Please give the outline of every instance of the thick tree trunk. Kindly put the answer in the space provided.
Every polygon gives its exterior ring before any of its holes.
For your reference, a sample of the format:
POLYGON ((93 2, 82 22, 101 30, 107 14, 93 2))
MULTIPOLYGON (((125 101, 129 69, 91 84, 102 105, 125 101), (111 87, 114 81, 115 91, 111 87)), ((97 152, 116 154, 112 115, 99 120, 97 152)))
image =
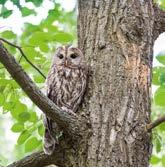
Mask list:
POLYGON ((145 126, 150 120, 150 100, 151 78, 152 59, 153 41, 154 41, 153 34, 154 21, 153 19, 154 11, 151 2, 136 0, 132 1, 128 0, 120 0, 116 1, 106 0, 102 1, 98 0, 79 0, 78 36, 79 38, 79 47, 83 50, 91 69, 92 75, 89 80, 89 88, 86 100, 86 106, 91 124, 92 135, 87 140, 86 161, 85 165, 81 165, 79 166, 98 167, 148 167, 152 147, 150 134, 147 134, 145 130, 145 126))

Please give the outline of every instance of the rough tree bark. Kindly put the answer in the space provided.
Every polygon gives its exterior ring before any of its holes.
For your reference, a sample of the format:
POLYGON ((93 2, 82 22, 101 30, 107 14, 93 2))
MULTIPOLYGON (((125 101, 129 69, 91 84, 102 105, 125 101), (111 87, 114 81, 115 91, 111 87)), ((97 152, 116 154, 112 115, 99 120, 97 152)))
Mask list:
POLYGON ((150 122, 150 95, 151 81, 152 53, 154 40, 153 36, 154 20, 154 10, 151 1, 124 0, 112 1, 109 0, 103 1, 96 0, 90 1, 79 0, 79 45, 83 50, 91 66, 91 70, 93 74, 90 80, 88 102, 87 109, 89 113, 89 118, 91 123, 93 135, 88 140, 88 147, 87 151, 86 164, 91 167, 106 167, 110 166, 121 167, 135 166, 144 167, 148 166, 151 153, 151 136, 145 132, 145 125, 150 122))
MULTIPOLYGON (((146 129, 146 125, 150 123, 150 98, 152 61, 153 53, 153 47, 154 41, 160 33, 164 31, 165 19, 165 13, 161 11, 153 4, 151 0, 146 1, 138 0, 106 0, 102 1, 98 0, 79 0, 78 35, 78 40, 79 46, 83 51, 90 66, 90 72, 88 88, 81 111, 78 114, 82 120, 87 119, 89 123, 81 123, 80 128, 81 136, 75 141, 70 140, 66 142, 65 137, 59 146, 61 156, 53 157, 58 160, 50 161, 50 156, 47 162, 55 163, 60 167, 145 167, 149 166, 149 161, 152 149, 151 140, 151 135, 146 129)), ((31 155, 31 159, 29 157, 10 165, 11 167, 18 166, 24 162, 26 167, 29 165, 28 161, 30 160, 30 166, 44 166, 36 160, 31 155)), ((43 157, 43 153, 38 153, 39 157, 43 157)), ((47 164, 44 159, 44 164, 47 164)))

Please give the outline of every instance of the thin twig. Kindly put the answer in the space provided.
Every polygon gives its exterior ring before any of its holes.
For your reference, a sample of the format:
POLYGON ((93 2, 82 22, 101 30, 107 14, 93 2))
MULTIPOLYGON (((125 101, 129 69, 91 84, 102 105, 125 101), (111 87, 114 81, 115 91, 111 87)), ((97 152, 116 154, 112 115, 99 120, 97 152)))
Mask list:
POLYGON ((21 55, 18 61, 20 64, 23 56, 21 55))
POLYGON ((149 133, 152 129, 153 129, 158 126, 162 123, 165 123, 165 116, 161 116, 163 117, 160 117, 156 120, 153 122, 149 124, 147 124, 146 128, 149 133))
MULTIPOLYGON (((22 56, 20 57, 24 57, 27 62, 35 69, 41 74, 44 79, 46 79, 45 75, 40 71, 40 69, 35 66, 27 57, 21 48, 21 47, 18 46, 2 38, 0 38, 0 40, 8 44, 9 45, 14 47, 18 49, 20 52, 22 56)), ((20 60, 19 59, 19 61, 20 61, 20 60)))

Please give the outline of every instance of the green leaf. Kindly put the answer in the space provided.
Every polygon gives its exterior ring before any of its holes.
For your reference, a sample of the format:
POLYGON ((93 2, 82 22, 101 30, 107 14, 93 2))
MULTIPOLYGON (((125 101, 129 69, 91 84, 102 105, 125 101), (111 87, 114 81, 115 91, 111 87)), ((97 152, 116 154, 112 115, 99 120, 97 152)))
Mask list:
POLYGON ((16 5, 19 9, 21 7, 20 2, 20 0, 11 0, 15 6, 16 5))
POLYGON ((19 86, 18 85, 14 80, 10 79, 0 79, 0 85, 3 86, 9 85, 13 87, 14 88, 18 88, 19 86))
MULTIPOLYGON (((10 53, 13 55, 17 56, 18 50, 16 48, 6 44, 4 44, 5 47, 9 52, 10 53)), ((15 39, 17 39, 16 37, 15 39)))
POLYGON ((14 107, 14 103, 12 102, 5 102, 3 105, 3 109, 5 112, 12 111, 14 107))
POLYGON ((152 83, 155 85, 159 85, 160 84, 159 79, 160 72, 158 68, 156 67, 157 68, 154 67, 152 71, 152 83))
POLYGON ((35 131, 36 131, 38 127, 37 122, 34 122, 32 126, 29 127, 31 128, 28 128, 29 133, 31 133, 31 134, 35 131))
POLYGON ((19 137, 17 141, 17 144, 21 145, 22 144, 31 136, 27 130, 26 130, 22 132, 19 137))
POLYGON ((165 123, 163 123, 161 124, 157 127, 160 131, 165 131, 165 123))
POLYGON ((58 27, 54 25, 49 24, 48 22, 45 22, 41 24, 41 27, 44 29, 48 30, 48 32, 53 33, 58 32, 58 27))
POLYGON ((61 6, 60 5, 56 3, 55 6, 55 8, 50 10, 49 9, 47 20, 46 21, 50 23, 50 24, 54 22, 55 20, 59 20, 59 16, 60 17, 62 13, 60 9, 61 6))
POLYGON ((34 75, 34 81, 37 83, 44 83, 45 81, 45 79, 40 75, 34 75))
POLYGON ((34 60, 37 55, 40 54, 34 49, 36 48, 31 47, 27 47, 23 49, 23 50, 25 54, 30 60, 34 60))
POLYGON ((18 115, 18 120, 21 122, 25 122, 30 119, 30 114, 27 112, 23 112, 18 115))
POLYGON ((4 31, 1 33, 1 35, 2 37, 8 39, 15 39, 16 38, 16 34, 12 33, 14 32, 8 30, 4 31))
POLYGON ((0 4, 4 5, 5 4, 7 0, 0 0, 0 4))
POLYGON ((39 146, 40 142, 36 137, 33 137, 29 139, 28 140, 25 144, 25 152, 30 152, 37 148, 39 146))
POLYGON ((165 167, 163 166, 165 163, 165 156, 163 156, 161 157, 162 167, 165 167))
POLYGON ((12 127, 11 129, 12 131, 18 133, 16 132, 20 132, 24 130, 24 124, 20 123, 15 123, 12 127))
POLYGON ((62 32, 54 35, 52 36, 54 37, 52 37, 54 41, 59 42, 72 42, 73 40, 73 36, 71 34, 65 33, 63 32, 62 34, 62 32))
POLYGON ((159 77, 159 80, 161 85, 165 85, 165 73, 161 73, 159 77))
POLYGON ((42 138, 44 134, 44 126, 41 124, 38 128, 38 133, 42 138))
POLYGON ((161 150, 161 143, 159 138, 157 138, 156 141, 156 151, 158 154, 161 150))
POLYGON ((32 9, 30 9, 26 7, 22 7, 21 10, 22 15, 23 17, 28 16, 34 14, 32 15, 36 15, 36 12, 32 9))
POLYGON ((7 8, 3 6, 1 9, 0 17, 6 18, 10 16, 11 15, 13 11, 12 10, 8 10, 7 8))
POLYGON ((1 80, 0 78, 0 85, 2 86, 6 86, 7 84, 11 84, 12 80, 10 79, 6 79, 2 78, 1 80))
POLYGON ((152 83, 155 85, 163 85, 164 83, 165 69, 165 67, 159 66, 158 67, 154 67, 153 70, 153 74, 152 83))
POLYGON ((11 113, 13 117, 14 118, 18 120, 21 119, 20 116, 20 114, 27 111, 27 106, 19 101, 17 101, 15 105, 13 110, 11 110, 11 113))
POLYGON ((164 101, 165 97, 165 87, 164 86, 160 86, 156 91, 154 96, 154 100, 155 104, 161 106, 165 107, 165 99, 164 101))
POLYGON ((10 83, 10 80, 9 80, 2 78, 4 79, 0 79, 0 84, 1 86, 5 86, 10 83))
POLYGON ((29 42, 31 44, 37 46, 41 45, 42 43, 47 42, 51 40, 52 36, 50 33, 42 32, 43 31, 40 31, 36 32, 30 37, 29 42))
POLYGON ((160 0, 160 4, 159 2, 160 6, 159 5, 160 9, 165 10, 165 1, 164 0, 160 0))
POLYGON ((25 0, 25 2, 31 2, 37 7, 38 7, 42 4, 43 0, 25 0))
MULTIPOLYGON (((27 40, 27 38, 31 37, 29 36, 32 35, 34 32, 39 31, 40 31, 41 27, 40 29, 40 26, 31 24, 32 23, 24 23, 25 27, 25 31, 23 33, 21 38, 23 42, 27 40)), ((26 44, 25 46, 27 46, 26 44)))
POLYGON ((156 57, 157 60, 161 63, 165 65, 165 53, 164 52, 160 52, 162 53, 159 53, 156 57))
POLYGON ((30 117, 29 121, 32 122, 36 122, 38 119, 36 112, 30 111, 32 112, 28 112, 30 113, 30 117))
POLYGON ((2 106, 4 104, 5 100, 5 98, 3 94, 0 94, 0 106, 2 106))
POLYGON ((49 50, 49 49, 48 45, 44 43, 40 43, 39 46, 40 50, 43 52, 47 53, 49 50))
POLYGON ((154 155, 151 157, 151 162, 150 160, 151 164, 156 164, 160 162, 160 159, 154 155))

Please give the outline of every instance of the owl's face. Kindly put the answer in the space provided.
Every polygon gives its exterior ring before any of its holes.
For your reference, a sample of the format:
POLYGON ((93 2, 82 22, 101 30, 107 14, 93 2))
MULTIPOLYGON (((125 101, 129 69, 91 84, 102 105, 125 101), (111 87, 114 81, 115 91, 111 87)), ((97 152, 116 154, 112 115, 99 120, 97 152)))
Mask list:
POLYGON ((58 48, 54 57, 54 63, 58 66, 60 66, 68 68, 76 68, 80 66, 81 65, 83 65, 84 61, 84 56, 80 49, 77 48, 72 46, 63 46, 58 48))

